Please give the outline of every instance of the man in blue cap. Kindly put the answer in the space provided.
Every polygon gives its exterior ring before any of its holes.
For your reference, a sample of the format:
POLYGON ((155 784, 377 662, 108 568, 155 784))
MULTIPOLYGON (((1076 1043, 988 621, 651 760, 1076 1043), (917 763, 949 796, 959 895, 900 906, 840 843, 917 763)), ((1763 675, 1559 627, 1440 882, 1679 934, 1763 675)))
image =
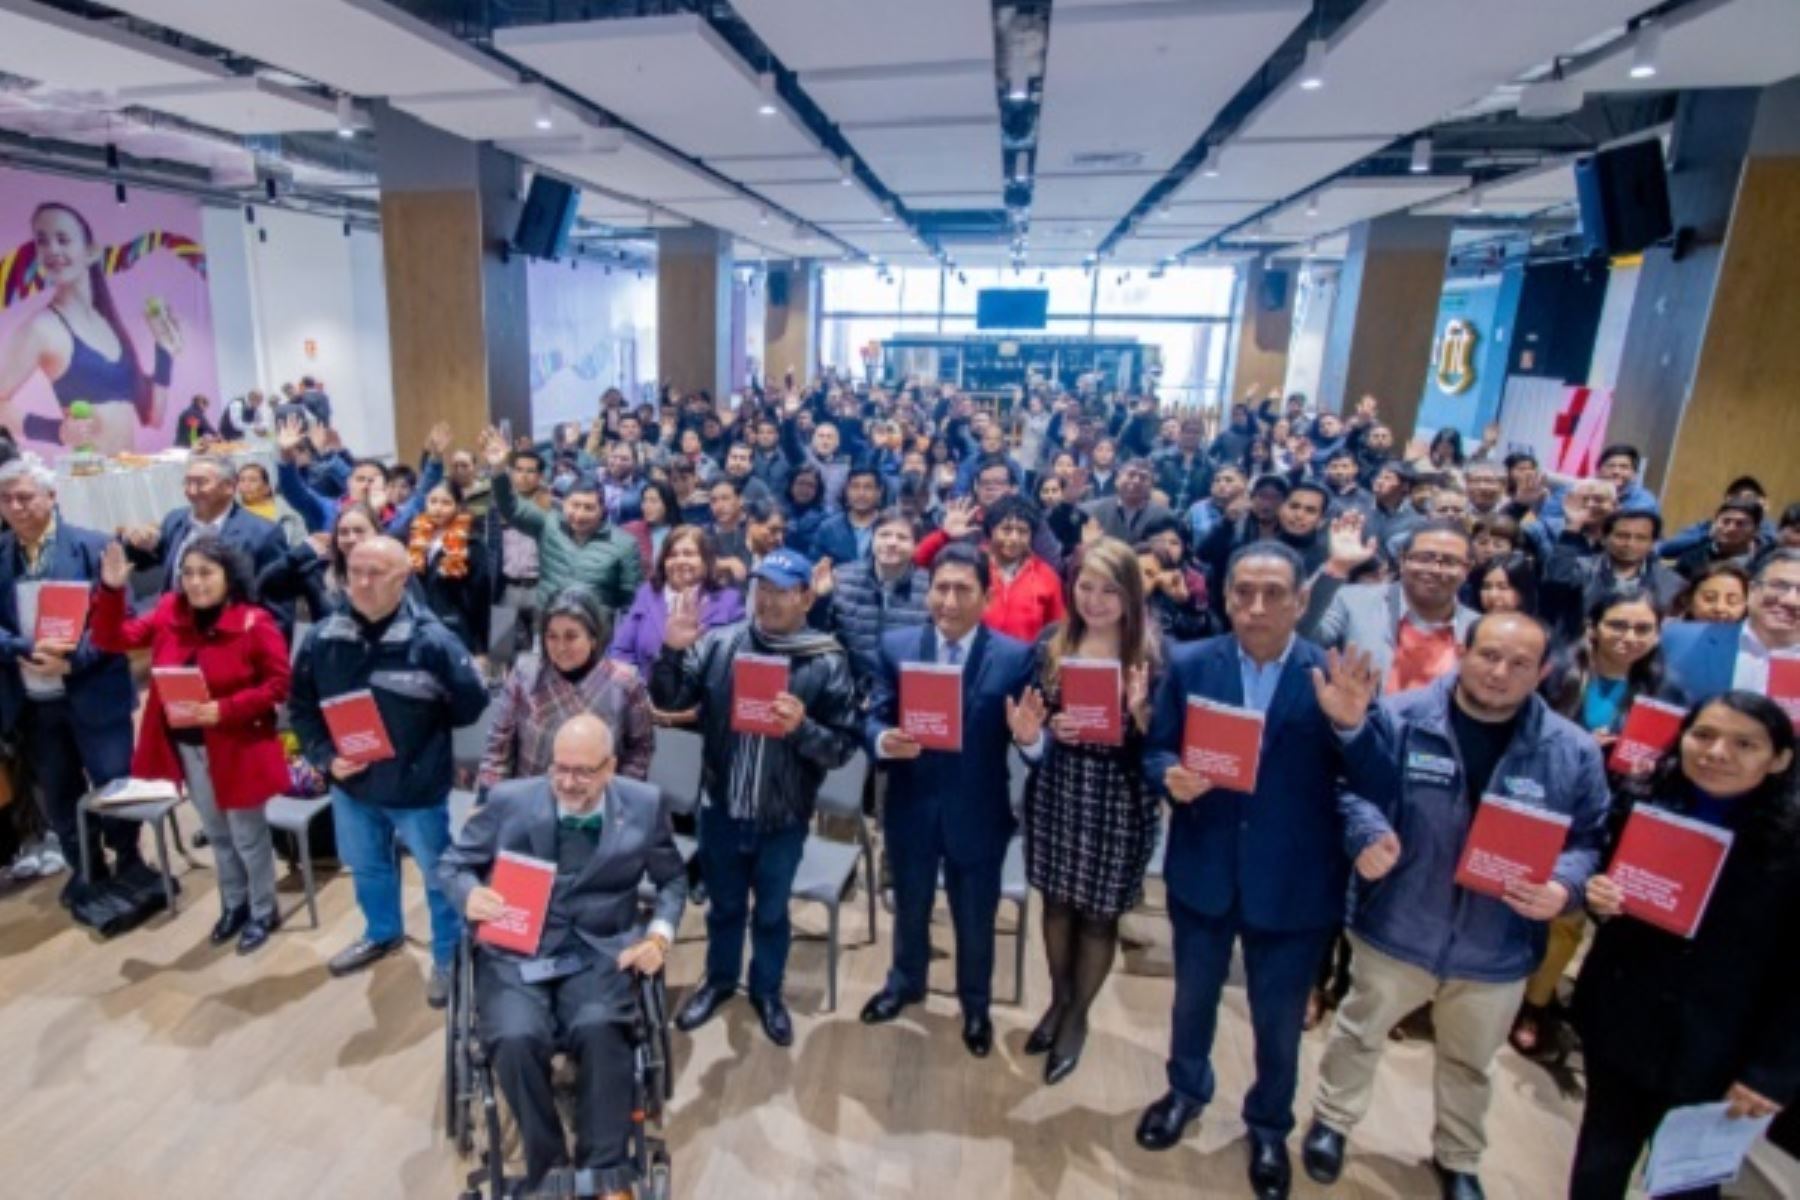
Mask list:
POLYGON ((827 773, 849 761, 859 745, 855 692, 847 654, 835 638, 806 625, 813 602, 813 562, 793 549, 778 548, 765 555, 750 574, 750 619, 701 634, 697 598, 677 599, 668 613, 663 650, 650 672, 652 701, 664 711, 697 709, 703 748, 703 802, 699 817, 699 856, 710 899, 706 915, 709 939, 705 978, 677 1015, 677 1027, 688 1032, 705 1023, 737 991, 742 976, 745 930, 753 944, 747 992, 768 1037, 779 1046, 791 1045, 794 1028, 781 994, 790 941, 789 901, 819 789, 827 773), (785 660, 788 680, 770 704, 772 732, 752 733, 732 729, 734 661, 747 654, 785 660))

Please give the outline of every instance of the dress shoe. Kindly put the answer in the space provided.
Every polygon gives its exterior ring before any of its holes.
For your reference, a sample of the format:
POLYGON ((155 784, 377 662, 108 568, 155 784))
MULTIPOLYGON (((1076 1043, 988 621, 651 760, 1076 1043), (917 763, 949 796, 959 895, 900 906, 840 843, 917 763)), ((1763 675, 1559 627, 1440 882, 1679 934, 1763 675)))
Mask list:
POLYGON ((382 942, 374 942, 365 937, 359 939, 328 961, 328 972, 335 977, 343 977, 364 969, 383 958, 400 950, 404 944, 404 937, 382 942))
POLYGON ((793 1045, 794 1031, 791 1016, 780 995, 764 998, 750 996, 750 1004, 760 1019, 764 1032, 773 1043, 784 1048, 793 1045))
POLYGON ((1045 1074, 1045 1084, 1051 1086, 1058 1084, 1070 1076, 1079 1065, 1087 1036, 1086 1023, 1084 1017, 1077 1028, 1060 1031, 1046 1059, 1045 1074))
POLYGON ((1302 1160, 1306 1173, 1313 1181, 1326 1185, 1335 1183, 1343 1170, 1346 1148, 1346 1136, 1330 1129, 1315 1119, 1305 1136, 1302 1147, 1302 1160))
POLYGON ((993 1042, 993 1026, 987 1014, 964 1014, 962 1038, 969 1053, 977 1058, 986 1058, 991 1054, 993 1042))
POLYGON ((241 955, 251 954, 265 944, 274 930, 280 926, 281 920, 278 912, 267 918, 253 918, 246 921, 242 928, 236 952, 241 955))
POLYGON ((872 996, 860 1012, 860 1021, 867 1025, 877 1025, 891 1022, 899 1017, 905 1007, 914 1002, 889 989, 885 988, 872 996))
POLYGON ((1485 1200, 1484 1192, 1476 1174, 1453 1171, 1434 1161, 1433 1166, 1439 1180, 1443 1200, 1485 1200))
POLYGON ((1023 1049, 1026 1055, 1033 1056, 1048 1054, 1053 1044, 1062 1014, 1061 1007, 1054 1006, 1046 1012, 1025 1042, 1023 1049))
POLYGON ((1180 1142, 1189 1126, 1200 1117, 1203 1108, 1172 1092, 1168 1092, 1146 1109, 1137 1126, 1136 1141, 1144 1149, 1158 1151, 1170 1149, 1180 1142))
POLYGON ((733 984, 707 982, 702 984, 689 998, 676 1018, 676 1027, 683 1032, 691 1032, 703 1025, 734 995, 737 989, 733 984))
POLYGON ((1259 1200, 1287 1200, 1290 1193, 1292 1177, 1290 1156, 1285 1141, 1265 1137, 1252 1133, 1250 1137, 1250 1155, 1248 1175, 1253 1193, 1259 1200))
POLYGON ((224 912, 212 929, 209 938, 212 945, 221 945, 236 935, 249 923, 250 915, 248 907, 239 907, 224 912))
POLYGON ((426 997, 428 1005, 431 1009, 442 1010, 448 1006, 452 985, 451 968, 449 964, 434 964, 428 980, 426 997))

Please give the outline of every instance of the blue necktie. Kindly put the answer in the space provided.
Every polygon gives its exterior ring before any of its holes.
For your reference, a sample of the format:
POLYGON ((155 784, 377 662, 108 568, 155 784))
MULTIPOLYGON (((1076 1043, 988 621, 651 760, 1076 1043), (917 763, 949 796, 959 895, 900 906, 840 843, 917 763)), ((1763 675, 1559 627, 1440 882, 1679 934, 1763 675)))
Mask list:
POLYGON ((956 666, 961 665, 962 655, 961 643, 953 642, 946 645, 945 650, 945 661, 947 665, 956 666))

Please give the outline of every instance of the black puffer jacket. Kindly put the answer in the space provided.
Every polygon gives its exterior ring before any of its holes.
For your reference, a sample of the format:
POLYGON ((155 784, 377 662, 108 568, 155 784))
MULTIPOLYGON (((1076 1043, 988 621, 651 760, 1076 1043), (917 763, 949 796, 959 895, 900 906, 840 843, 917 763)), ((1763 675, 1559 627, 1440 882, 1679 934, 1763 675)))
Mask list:
MULTIPOLYGON (((859 746, 855 690, 846 653, 835 647, 822 653, 791 659, 788 691, 802 701, 807 717, 791 736, 765 739, 764 761, 768 782, 761 794, 757 823, 764 828, 779 828, 810 821, 824 775, 849 761, 859 746)), ((664 649, 651 669, 650 694, 655 705, 664 711, 699 708, 700 731, 704 740, 702 783, 706 804, 728 809, 731 755, 739 739, 730 728, 734 659, 741 653, 771 654, 746 621, 711 630, 686 652, 664 649)))

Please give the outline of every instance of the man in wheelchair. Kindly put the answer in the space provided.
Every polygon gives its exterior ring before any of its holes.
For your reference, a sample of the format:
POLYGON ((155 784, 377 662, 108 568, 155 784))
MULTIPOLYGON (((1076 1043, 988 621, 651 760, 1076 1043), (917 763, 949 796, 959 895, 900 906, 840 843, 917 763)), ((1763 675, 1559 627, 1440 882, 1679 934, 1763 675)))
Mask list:
POLYGON ((446 892, 473 924, 501 918, 507 900, 486 883, 502 851, 554 863, 555 879, 537 953, 529 958, 477 942, 475 980, 477 1027, 503 1093, 521 1128, 529 1192, 540 1190, 551 1173, 566 1168, 590 1171, 601 1180, 601 1196, 630 1198, 632 1181, 628 1150, 633 1118, 633 1022, 637 1009, 631 972, 649 976, 660 972, 686 903, 686 872, 657 788, 615 776, 614 736, 600 718, 583 713, 562 724, 555 738, 549 777, 510 781, 492 789, 438 865, 446 892), (570 1054, 578 1066, 575 1151, 572 1162, 552 1087, 552 1060, 558 1048, 570 1054), (648 932, 640 932, 640 882, 647 876, 657 891, 648 932))

